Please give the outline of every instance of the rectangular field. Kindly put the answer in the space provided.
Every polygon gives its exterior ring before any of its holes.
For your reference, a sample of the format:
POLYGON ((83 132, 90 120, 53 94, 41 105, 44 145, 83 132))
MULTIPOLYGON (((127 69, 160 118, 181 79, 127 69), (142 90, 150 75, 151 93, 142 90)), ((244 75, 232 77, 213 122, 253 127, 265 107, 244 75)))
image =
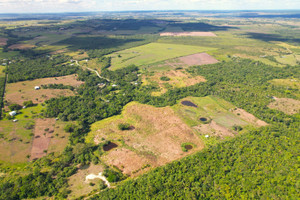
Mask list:
POLYGON ((184 45, 172 44, 154 43, 150 43, 150 44, 128 49, 121 51, 108 55, 112 57, 112 65, 110 69, 114 70, 118 69, 134 64, 138 66, 144 66, 165 60, 188 55, 209 51, 215 50, 217 48, 204 47, 198 46, 184 45))

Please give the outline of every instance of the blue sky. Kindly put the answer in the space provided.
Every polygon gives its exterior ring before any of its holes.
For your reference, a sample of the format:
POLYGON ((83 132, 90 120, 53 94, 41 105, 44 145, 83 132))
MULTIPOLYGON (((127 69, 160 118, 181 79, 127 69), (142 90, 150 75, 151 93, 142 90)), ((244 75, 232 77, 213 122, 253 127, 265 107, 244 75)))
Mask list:
POLYGON ((113 11, 136 10, 253 10, 258 9, 262 10, 273 9, 300 9, 300 0, 0 0, 0 13, 19 13, 38 12, 42 13, 45 12, 73 12, 96 11, 113 11))

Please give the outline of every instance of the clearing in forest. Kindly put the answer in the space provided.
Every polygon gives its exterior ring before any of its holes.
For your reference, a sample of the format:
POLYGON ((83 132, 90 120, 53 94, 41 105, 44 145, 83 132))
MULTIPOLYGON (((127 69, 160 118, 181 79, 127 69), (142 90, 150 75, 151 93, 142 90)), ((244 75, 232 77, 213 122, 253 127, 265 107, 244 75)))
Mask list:
POLYGON ((99 164, 95 165, 94 164, 90 164, 82 167, 77 171, 77 173, 69 177, 68 180, 69 187, 67 188, 71 190, 71 191, 69 195, 68 194, 68 199, 76 199, 80 197, 88 194, 94 190, 99 189, 99 186, 100 182, 104 182, 99 178, 91 180, 86 180, 86 177, 91 174, 99 174, 99 172, 103 172, 104 171, 104 167, 103 166, 99 164))
POLYGON ((214 33, 210 32, 164 32, 159 34, 161 35, 159 36, 203 36, 201 37, 205 36, 216 37, 218 36, 214 33))
POLYGON ((180 102, 186 101, 187 102, 192 102, 189 104, 197 106, 190 106, 180 103, 181 104, 176 104, 173 108, 177 114, 182 118, 185 123, 192 127, 196 130, 202 135, 206 135, 223 138, 227 136, 234 136, 234 134, 237 134, 238 129, 247 129, 248 126, 253 126, 258 127, 268 125, 263 121, 256 118, 256 117, 242 109, 236 107, 230 103, 224 100, 214 96, 209 96, 205 97, 189 97, 182 100, 180 102))
POLYGON ((208 96, 199 98, 191 97, 180 100, 177 104, 171 107, 158 108, 148 105, 132 102, 125 106, 121 115, 108 118, 92 124, 91 131, 87 136, 86 141, 92 143, 99 144, 110 141, 115 144, 113 148, 104 152, 100 158, 105 164, 119 168, 123 173, 134 176, 144 172, 151 167, 157 167, 183 157, 193 152, 201 150, 204 146, 204 143, 209 143, 213 141, 237 134, 243 129, 246 130, 250 127, 266 126, 267 124, 246 111, 237 108, 233 105, 226 101, 214 96, 208 96), (121 124, 127 124, 127 129, 123 130, 119 129, 121 124), (187 151, 185 153, 183 145, 187 151), (203 136, 208 135, 208 137, 203 136))
POLYGON ((110 69, 114 70, 128 66, 132 64, 139 66, 146 67, 151 64, 159 62, 170 59, 179 57, 193 54, 208 51, 215 50, 216 48, 205 47, 185 45, 174 44, 154 43, 149 43, 151 44, 144 45, 137 47, 132 48, 110 54, 108 56, 112 57, 112 61, 110 69))
POLYGON ((196 54, 195 54, 184 56, 177 58, 164 61, 162 63, 158 63, 154 65, 151 65, 149 68, 150 71, 166 71, 168 70, 182 68, 186 68, 191 66, 209 64, 214 64, 218 62, 218 60, 206 53, 198 53, 196 54))
POLYGON ((8 47, 8 48, 13 50, 18 49, 22 50, 26 49, 30 49, 36 47, 35 45, 29 44, 14 44, 8 47))
POLYGON ((0 38, 0 46, 3 46, 7 44, 7 40, 9 39, 6 38, 0 38))
POLYGON ((284 112, 285 114, 292 115, 298 113, 299 113, 300 109, 300 101, 298 100, 293 99, 289 98, 276 98, 275 96, 274 100, 276 101, 270 103, 268 106, 269 108, 278 110, 284 112))
POLYGON ((32 145, 31 154, 30 159, 32 160, 43 157, 43 156, 47 155, 47 152, 50 141, 52 136, 53 136, 55 124, 55 119, 49 119, 37 119, 35 120, 34 137, 32 145))
POLYGON ((33 80, 7 84, 7 86, 5 96, 5 100, 10 103, 16 103, 21 104, 25 101, 31 100, 35 103, 40 103, 54 97, 65 96, 70 96, 74 95, 74 92, 68 89, 43 89, 35 90, 35 86, 38 86, 52 84, 59 84, 70 85, 76 87, 82 84, 83 82, 76 80, 76 76, 74 75, 69 75, 67 76, 58 77, 50 78, 45 78, 33 80))
POLYGON ((203 148, 203 143, 190 127, 185 124, 175 113, 170 107, 158 108, 133 102, 126 105, 121 115, 112 117, 92 124, 91 131, 87 137, 87 141, 98 144, 104 141, 111 141, 117 144, 119 146, 106 152, 101 158, 104 163, 116 166, 125 173, 131 175, 135 175, 149 167, 146 166, 156 167, 180 158, 203 148), (194 148, 187 152, 182 151, 182 143, 189 143, 193 144, 194 148), (129 130, 120 130, 118 126, 122 123, 127 123, 131 126, 129 130))
POLYGON ((146 85, 153 84, 156 85, 157 83, 161 91, 157 92, 152 92, 153 97, 154 96, 158 96, 164 93, 171 87, 171 88, 175 87, 179 88, 180 87, 185 87, 197 84, 197 83, 204 82, 206 81, 204 77, 200 76, 193 76, 187 72, 183 70, 172 70, 170 71, 157 72, 154 74, 150 73, 149 75, 144 75, 143 78, 143 84, 146 85), (165 80, 161 77, 166 77, 167 79, 165 80))
POLYGON ((24 119, 17 122, 13 122, 12 120, 1 120, 0 123, 0 161, 11 163, 18 163, 27 162, 30 154, 32 143, 33 128, 34 124, 34 120, 30 119, 24 119))

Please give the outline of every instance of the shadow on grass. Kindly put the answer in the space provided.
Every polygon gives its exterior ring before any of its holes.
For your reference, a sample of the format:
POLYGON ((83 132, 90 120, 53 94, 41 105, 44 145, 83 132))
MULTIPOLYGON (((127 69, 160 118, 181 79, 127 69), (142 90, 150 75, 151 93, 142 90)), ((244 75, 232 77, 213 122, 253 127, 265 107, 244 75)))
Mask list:
POLYGON ((95 37, 72 37, 61 41, 54 44, 55 45, 67 45, 70 50, 87 49, 85 50, 102 49, 108 49, 117 48, 124 45, 128 43, 136 42, 140 42, 144 40, 142 39, 137 39, 129 38, 125 39, 117 38, 113 38, 102 36, 99 36, 95 37))
POLYGON ((221 26, 217 26, 205 23, 200 22, 198 23, 178 23, 170 24, 170 26, 179 27, 183 29, 185 31, 225 31, 231 29, 238 29, 237 27, 221 26))
POLYGON ((249 32, 245 34, 248 38, 260 40, 267 42, 274 41, 287 42, 296 43, 300 43, 300 38, 296 38, 286 37, 280 35, 274 34, 257 33, 251 32, 249 32))

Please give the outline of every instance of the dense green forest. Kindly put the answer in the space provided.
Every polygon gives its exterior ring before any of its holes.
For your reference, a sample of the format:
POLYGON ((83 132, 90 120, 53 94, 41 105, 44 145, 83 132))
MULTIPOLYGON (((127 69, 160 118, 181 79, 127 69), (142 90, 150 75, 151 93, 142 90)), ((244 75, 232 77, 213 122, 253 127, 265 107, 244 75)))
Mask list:
POLYGON ((8 75, 8 80, 6 80, 10 83, 20 81, 31 80, 39 78, 52 77, 64 76, 65 75, 74 74, 77 70, 78 66, 71 66, 63 63, 67 62, 70 58, 67 56, 61 56, 47 57, 48 56, 34 59, 26 59, 18 61, 14 61, 14 62, 10 64, 6 71, 8 75))

